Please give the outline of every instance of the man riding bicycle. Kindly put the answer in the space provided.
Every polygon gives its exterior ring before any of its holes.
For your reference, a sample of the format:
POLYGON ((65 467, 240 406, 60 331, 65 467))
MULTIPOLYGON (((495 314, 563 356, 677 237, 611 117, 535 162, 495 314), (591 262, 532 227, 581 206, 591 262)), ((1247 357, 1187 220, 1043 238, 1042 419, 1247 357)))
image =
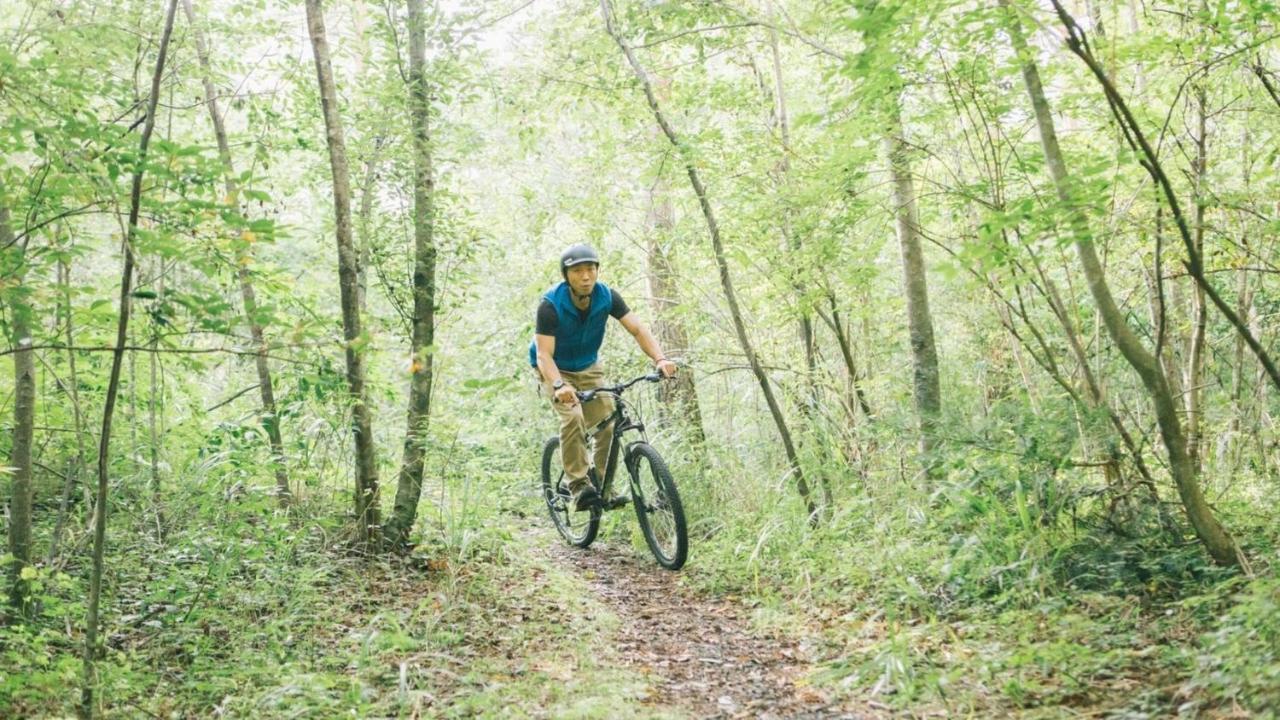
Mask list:
MULTIPOLYGON (((600 257, 589 245, 575 243, 561 254, 560 266, 563 282, 545 292, 537 309, 534 341, 530 344, 529 357, 560 421, 561 455, 575 511, 587 510, 601 500, 588 478, 589 466, 586 430, 612 414, 614 401, 609 396, 599 396, 586 407, 579 403, 576 393, 601 387, 605 378, 597 359, 608 317, 616 318, 634 338, 643 352, 653 360, 664 378, 676 375, 676 364, 665 358, 657 340, 647 327, 628 307, 621 294, 598 281, 600 257)), ((595 435, 595 466, 602 474, 606 468, 613 430, 610 425, 595 435)), ((618 503, 611 497, 609 505, 618 503)))

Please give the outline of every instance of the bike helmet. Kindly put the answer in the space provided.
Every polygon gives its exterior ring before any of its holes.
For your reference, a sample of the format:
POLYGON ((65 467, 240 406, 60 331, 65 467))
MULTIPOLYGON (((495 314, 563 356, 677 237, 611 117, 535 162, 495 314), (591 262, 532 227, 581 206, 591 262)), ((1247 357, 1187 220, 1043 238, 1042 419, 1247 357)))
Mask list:
POLYGON ((567 276, 567 272, 568 268, 581 263, 587 262, 594 263, 598 266, 600 262, 599 256, 593 248, 585 244, 574 244, 567 248, 562 254, 560 260, 560 265, 562 276, 567 276))

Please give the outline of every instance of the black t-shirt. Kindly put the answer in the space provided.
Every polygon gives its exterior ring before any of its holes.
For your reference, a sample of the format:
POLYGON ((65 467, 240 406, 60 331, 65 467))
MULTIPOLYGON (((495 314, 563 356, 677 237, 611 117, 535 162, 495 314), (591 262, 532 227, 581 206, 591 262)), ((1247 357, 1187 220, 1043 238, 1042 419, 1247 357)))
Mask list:
MULTIPOLYGON (((535 333, 539 335, 554 336, 558 330, 559 324, 558 315, 554 305, 547 299, 543 297, 537 310, 535 326, 535 333)), ((629 308, 621 295, 617 290, 610 288, 612 299, 612 304, 609 315, 619 320, 630 312, 629 308)), ((585 318, 589 311, 589 309, 579 311, 581 316, 585 318)))

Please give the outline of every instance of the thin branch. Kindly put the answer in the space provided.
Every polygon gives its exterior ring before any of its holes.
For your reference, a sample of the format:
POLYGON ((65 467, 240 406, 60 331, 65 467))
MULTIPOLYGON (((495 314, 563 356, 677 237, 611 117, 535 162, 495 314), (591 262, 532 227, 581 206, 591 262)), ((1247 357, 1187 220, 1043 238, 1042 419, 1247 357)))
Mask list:
POLYGON ((752 21, 747 21, 739 23, 724 24, 690 29, 646 43, 631 46, 633 50, 638 49, 645 49, 692 34, 698 34, 710 32, 718 30, 760 26, 758 22, 752 21))
POLYGON ((229 404, 244 395, 260 387, 260 383, 256 383, 237 392, 226 399, 204 410, 206 414, 229 404))

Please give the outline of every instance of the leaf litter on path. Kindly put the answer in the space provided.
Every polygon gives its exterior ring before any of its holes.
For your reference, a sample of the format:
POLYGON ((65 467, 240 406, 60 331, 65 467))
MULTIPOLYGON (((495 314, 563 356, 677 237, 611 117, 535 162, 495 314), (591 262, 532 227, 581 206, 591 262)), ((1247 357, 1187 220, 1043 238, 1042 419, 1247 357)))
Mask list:
POLYGON ((620 618, 613 649, 623 665, 642 674, 650 685, 650 694, 641 701, 652 706, 673 706, 694 717, 719 719, 848 718, 871 717, 834 703, 826 693, 807 684, 813 651, 791 638, 752 633, 743 606, 733 601, 703 596, 681 586, 678 573, 666 572, 628 548, 598 541, 587 551, 570 547, 550 537, 541 541, 552 560, 571 569, 603 605, 620 618))

